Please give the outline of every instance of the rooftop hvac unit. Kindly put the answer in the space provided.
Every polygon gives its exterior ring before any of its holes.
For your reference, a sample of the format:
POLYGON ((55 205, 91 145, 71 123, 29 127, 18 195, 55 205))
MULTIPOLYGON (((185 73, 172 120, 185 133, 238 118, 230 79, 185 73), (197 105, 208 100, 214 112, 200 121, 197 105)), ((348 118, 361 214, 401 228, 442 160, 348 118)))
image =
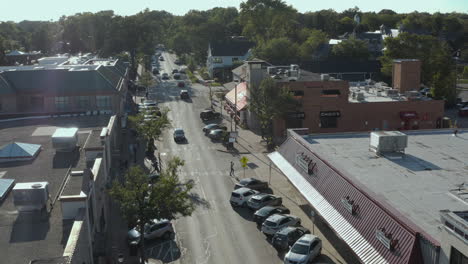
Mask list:
POLYGON ((401 132, 397 131, 378 131, 376 132, 371 132, 370 139, 370 149, 374 151, 379 154, 381 153, 404 152, 405 148, 406 148, 408 143, 408 139, 407 135, 401 132))
POLYGON ((321 74, 321 80, 324 81, 328 81, 330 78, 329 74, 321 74))
POLYGON ((369 93, 370 87, 369 85, 365 85, 364 88, 364 89, 367 93, 368 91, 369 93))
POLYGON ((55 148, 57 152, 70 152, 74 150, 76 148, 78 140, 78 128, 58 128, 52 136, 52 143, 54 150, 55 148))
POLYGON ((271 67, 267 67, 267 71, 268 75, 275 75, 277 72, 277 68, 273 66, 269 66, 271 67))
POLYGON ((388 97, 389 96, 391 97, 398 96, 398 90, 394 89, 390 89, 386 91, 388 97))
POLYGON ((358 92, 356 96, 356 99, 359 101, 364 101, 365 99, 364 93, 362 92, 358 92))
POLYGON ((48 199, 49 199, 48 182, 31 182, 27 183, 17 183, 13 189, 13 198, 14 204, 18 211, 22 212, 40 210, 46 207, 48 199))

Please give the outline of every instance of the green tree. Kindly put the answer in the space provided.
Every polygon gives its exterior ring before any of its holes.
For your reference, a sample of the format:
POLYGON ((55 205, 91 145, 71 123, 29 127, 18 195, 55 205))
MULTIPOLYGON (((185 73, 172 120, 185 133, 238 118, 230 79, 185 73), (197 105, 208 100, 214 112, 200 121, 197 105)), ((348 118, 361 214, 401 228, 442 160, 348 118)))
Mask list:
POLYGON ((294 98, 288 87, 283 86, 279 87, 273 78, 266 78, 260 83, 259 87, 252 87, 251 92, 250 105, 250 109, 255 113, 259 120, 262 131, 267 133, 267 140, 268 144, 271 144, 273 131, 272 122, 277 118, 283 117, 287 112, 292 110, 297 106, 297 102, 294 98))
POLYGON ((195 208, 190 195, 193 186, 193 182, 181 182, 178 175, 180 167, 184 166, 184 161, 177 157, 173 157, 168 163, 167 168, 161 171, 160 176, 155 182, 151 182, 147 174, 141 167, 134 167, 130 168, 123 183, 116 180, 109 192, 110 196, 119 204, 122 213, 129 225, 137 227, 141 234, 141 242, 140 246, 142 259, 142 264, 146 260, 145 249, 145 240, 143 236, 145 225, 154 219, 166 219, 171 220, 183 216, 190 216, 195 208))
POLYGON ((303 59, 307 59, 311 57, 317 50, 320 46, 320 45, 328 43, 328 38, 327 34, 320 30, 312 30, 309 36, 305 42, 303 42, 299 48, 299 53, 301 58, 303 59))
POLYGON ((155 80, 153 78, 152 74, 148 71, 144 71, 138 81, 138 84, 146 88, 147 89, 155 84, 155 80))
POLYGON ((130 124, 137 132, 140 137, 148 141, 147 147, 147 151, 152 153, 154 146, 154 140, 158 138, 166 128, 170 126, 170 120, 168 117, 169 108, 164 108, 156 111, 148 112, 150 111, 144 111, 138 114, 133 116, 129 116, 130 124))
POLYGON ((253 51, 255 55, 274 64, 286 64, 297 61, 298 56, 299 48, 297 44, 287 38, 284 37, 272 39, 262 44, 253 51))
POLYGON ((348 32, 353 32, 354 26, 355 28, 355 23, 353 19, 349 17, 342 17, 338 22, 338 34, 342 34, 348 32))
POLYGON ((369 52, 367 43, 365 41, 357 39, 353 37, 348 38, 350 39, 344 40, 338 44, 333 46, 331 53, 333 57, 349 58, 353 58, 368 59, 370 55, 370 52, 369 52))
POLYGON ((392 73, 393 59, 418 59, 422 61, 421 74, 421 82, 432 86, 432 93, 436 99, 446 99, 449 104, 454 103, 456 98, 455 79, 455 65, 452 56, 452 52, 447 44, 432 36, 418 35, 403 33, 395 38, 386 38, 384 43, 386 48, 383 55, 380 59, 382 66, 382 72, 385 76, 390 77, 392 73))
POLYGON ((462 78, 467 79, 468 79, 468 66, 464 66, 462 76, 462 78))

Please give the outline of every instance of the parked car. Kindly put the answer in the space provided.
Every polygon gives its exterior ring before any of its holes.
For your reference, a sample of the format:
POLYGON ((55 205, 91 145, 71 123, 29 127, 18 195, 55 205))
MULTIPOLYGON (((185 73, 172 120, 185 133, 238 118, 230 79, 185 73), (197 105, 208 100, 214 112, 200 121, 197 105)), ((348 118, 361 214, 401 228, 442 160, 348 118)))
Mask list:
POLYGON ((145 111, 147 112, 151 112, 159 110, 159 108, 157 106, 157 102, 152 100, 145 100, 144 102, 139 104, 138 106, 138 110, 141 112, 145 111))
MULTIPOLYGON (((159 220, 155 219, 146 224, 145 225, 144 236, 143 236, 145 240, 149 240, 159 238, 169 239, 174 233, 174 230, 172 224, 169 220, 163 219, 159 220)), ((133 244, 139 244, 141 241, 141 234, 137 227, 130 230, 127 234, 128 243, 132 245, 133 244)))
POLYGON ((233 207, 241 206, 245 206, 249 198, 254 195, 258 193, 259 192, 248 188, 241 188, 236 190, 235 190, 231 193, 230 202, 233 207))
POLYGON ((185 67, 181 67, 183 68, 179 69, 179 73, 184 74, 186 74, 186 68, 185 67))
POLYGON ((164 61, 164 57, 162 56, 160 56, 159 59, 159 61, 164 61))
POLYGON ((152 71, 152 72, 154 75, 158 75, 159 74, 159 70, 157 68, 153 68, 152 71))
POLYGON ((213 131, 212 129, 208 135, 208 137, 214 140, 219 140, 224 138, 226 131, 221 129, 214 129, 213 131))
POLYGON ((226 132, 227 128, 227 127, 223 125, 219 124, 209 124, 205 126, 204 126, 202 130, 203 132, 208 133, 212 130, 219 129, 225 130, 226 132))
POLYGON ((270 216, 276 214, 289 214, 290 212, 291 211, 287 208, 282 206, 266 206, 256 211, 253 216, 253 220, 259 225, 260 225, 270 216))
POLYGON ((300 226, 301 227, 286 227, 276 232, 272 239, 272 244, 276 249, 281 250, 287 250, 291 246, 300 238, 305 234, 310 234, 310 230, 304 227, 300 226))
POLYGON ((180 93, 180 98, 183 99, 189 99, 189 95, 188 90, 181 90, 180 93))
POLYGON ((185 82, 181 81, 180 80, 177 84, 177 86, 181 88, 185 87, 185 82))
POLYGON ((276 195, 263 193, 259 193, 259 194, 253 196, 249 199, 247 204, 249 209, 256 210, 268 205, 281 205, 282 203, 282 199, 281 197, 276 195))
POLYGON ((173 135, 175 143, 176 142, 184 142, 186 140, 184 130, 180 128, 176 128, 174 131, 173 135))
POLYGON ((179 73, 179 70, 177 69, 173 69, 172 72, 172 74, 179 73))
POLYGON ((169 75, 166 73, 162 73, 161 78, 164 80, 168 80, 169 79, 169 75))
POLYGON ((273 236, 276 232, 285 227, 290 226, 300 225, 301 221, 299 217, 291 215, 280 214, 276 214, 269 217, 263 222, 262 226, 261 231, 268 236, 273 236))
POLYGON ((214 111, 215 110, 210 109, 206 109, 200 113, 200 118, 205 121, 208 120, 217 119, 221 117, 221 114, 214 111))
POLYGON ((294 244, 284 258, 284 263, 289 264, 308 263, 321 254, 322 244, 321 240, 317 236, 309 234, 305 234, 296 242, 294 244))
POLYGON ((175 59, 174 63, 178 65, 180 64, 180 60, 179 59, 175 59))
POLYGON ((239 181, 239 182, 235 184, 235 189, 243 187, 245 187, 256 190, 263 190, 268 188, 268 183, 264 181, 259 180, 254 178, 246 178, 239 181))
POLYGON ((180 73, 175 73, 174 72, 173 77, 175 80, 179 80, 181 77, 180 73))

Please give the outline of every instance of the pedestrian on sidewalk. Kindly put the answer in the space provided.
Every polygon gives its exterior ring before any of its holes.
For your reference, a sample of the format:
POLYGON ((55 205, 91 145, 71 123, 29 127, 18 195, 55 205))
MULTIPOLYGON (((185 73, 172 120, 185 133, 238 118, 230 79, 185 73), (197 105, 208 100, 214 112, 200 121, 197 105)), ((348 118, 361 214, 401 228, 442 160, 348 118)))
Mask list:
POLYGON ((235 176, 234 171, 234 163, 232 160, 230 164, 231 165, 230 170, 230 176, 235 176))

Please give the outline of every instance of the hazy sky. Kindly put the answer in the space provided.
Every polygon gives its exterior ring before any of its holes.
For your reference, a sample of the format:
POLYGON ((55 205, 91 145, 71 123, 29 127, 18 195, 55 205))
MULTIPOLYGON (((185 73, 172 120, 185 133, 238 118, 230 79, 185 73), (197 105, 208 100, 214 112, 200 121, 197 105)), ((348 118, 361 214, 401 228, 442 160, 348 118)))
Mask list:
MULTIPOLYGON (((114 10, 117 15, 132 15, 146 8, 153 10, 164 10, 176 15, 183 15, 189 10, 193 9, 200 10, 206 10, 215 7, 234 7, 238 8, 242 0, 131 0, 129 1, 117 0, 12 0, 0 0, 0 21, 45 20, 56 20, 63 15, 71 15, 81 12, 95 12, 103 10, 114 10)), ((325 1, 315 0, 286 0, 286 2, 296 8, 299 12, 314 11, 324 9, 333 9, 338 11, 357 6, 363 11, 379 11, 382 9, 391 9, 399 13, 406 13, 416 10, 420 12, 461 12, 468 13, 468 0, 357 0, 353 1, 341 0, 329 0, 325 1)))

